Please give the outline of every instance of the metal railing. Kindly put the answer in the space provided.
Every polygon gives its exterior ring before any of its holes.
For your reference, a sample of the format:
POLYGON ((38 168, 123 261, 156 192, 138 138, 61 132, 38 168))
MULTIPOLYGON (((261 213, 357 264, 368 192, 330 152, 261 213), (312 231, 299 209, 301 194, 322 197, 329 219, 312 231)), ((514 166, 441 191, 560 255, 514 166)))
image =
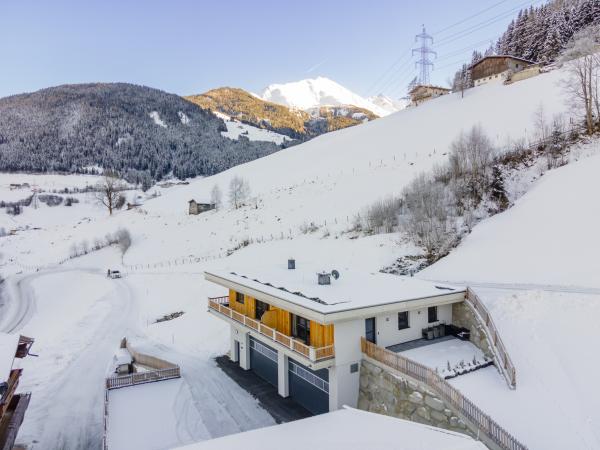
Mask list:
POLYGON ((411 377, 425 384, 437 394, 443 400, 453 407, 481 433, 503 450, 527 450, 526 446, 519 441, 459 391, 433 370, 423 365, 370 342, 361 336, 361 350, 367 356, 387 366, 411 377))
POLYGON ((472 289, 467 288, 466 298, 466 302, 472 306, 475 311, 480 317, 485 326, 485 331, 492 350, 495 354, 497 362, 497 366, 505 378, 510 388, 516 389, 516 369, 501 338, 489 312, 483 303, 472 289))
POLYGON ((209 309, 217 312, 229 318, 254 330, 264 336, 315 362, 335 357, 334 345, 319 347, 315 347, 309 346, 300 341, 294 339, 272 328, 265 325, 259 321, 246 316, 235 311, 228 306, 229 298, 227 297, 208 298, 208 305, 209 309))

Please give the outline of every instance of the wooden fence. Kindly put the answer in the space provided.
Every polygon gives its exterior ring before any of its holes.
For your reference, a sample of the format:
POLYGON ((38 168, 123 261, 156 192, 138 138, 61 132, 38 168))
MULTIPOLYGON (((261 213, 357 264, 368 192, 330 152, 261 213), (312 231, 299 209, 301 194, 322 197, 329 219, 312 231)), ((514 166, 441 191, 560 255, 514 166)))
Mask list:
POLYGON ((488 339, 496 354, 496 364, 505 378, 508 384, 512 389, 516 389, 516 369, 508 353, 488 310, 483 303, 472 289, 467 287, 466 300, 480 316, 487 329, 488 339))
POLYGON ((501 450, 527 450, 526 446, 521 443, 466 397, 432 369, 370 342, 363 337, 361 341, 362 352, 367 356, 387 366, 411 377, 425 384, 431 389, 442 399, 454 408, 478 430, 478 432, 497 445, 501 450))

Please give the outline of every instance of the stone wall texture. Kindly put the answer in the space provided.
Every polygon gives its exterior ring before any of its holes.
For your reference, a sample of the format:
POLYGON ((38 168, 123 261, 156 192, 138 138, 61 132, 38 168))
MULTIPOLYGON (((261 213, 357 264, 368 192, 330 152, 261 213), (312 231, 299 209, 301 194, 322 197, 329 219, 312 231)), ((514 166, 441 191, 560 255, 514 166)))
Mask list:
POLYGON ((405 419, 462 433, 475 437, 475 435, 457 413, 435 394, 422 384, 404 376, 395 374, 381 368, 375 364, 363 359, 360 370, 360 387, 358 407, 363 410, 405 419))
POLYGON ((452 304, 452 321, 454 325, 465 328, 470 330, 470 341, 476 346, 481 349, 485 356, 494 359, 494 355, 491 349, 489 341, 485 333, 485 330, 483 325, 470 305, 468 305, 466 301, 452 304))

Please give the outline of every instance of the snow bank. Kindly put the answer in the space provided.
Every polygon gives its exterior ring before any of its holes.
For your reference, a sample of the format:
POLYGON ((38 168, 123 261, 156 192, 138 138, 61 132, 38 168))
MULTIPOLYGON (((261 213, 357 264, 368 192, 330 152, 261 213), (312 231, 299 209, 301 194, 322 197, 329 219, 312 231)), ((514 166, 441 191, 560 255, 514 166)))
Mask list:
POLYGON ((479 224, 454 252, 420 274, 423 278, 444 280, 505 283, 574 286, 599 288, 598 257, 600 250, 600 234, 597 229, 600 218, 600 205, 597 198, 600 191, 600 156, 595 156, 549 172, 537 181, 533 188, 518 201, 514 207, 479 224))

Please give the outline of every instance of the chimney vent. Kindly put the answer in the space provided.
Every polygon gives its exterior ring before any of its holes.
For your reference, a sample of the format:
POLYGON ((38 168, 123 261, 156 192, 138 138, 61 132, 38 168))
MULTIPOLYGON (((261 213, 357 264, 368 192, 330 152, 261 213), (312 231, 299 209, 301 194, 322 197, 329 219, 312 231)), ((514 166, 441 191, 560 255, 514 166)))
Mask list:
POLYGON ((321 285, 329 285, 332 283, 331 282, 330 278, 331 274, 326 272, 321 272, 317 274, 318 276, 318 284, 321 285))
POLYGON ((288 260, 288 269, 291 270, 295 269, 295 259, 291 258, 289 259, 288 260))

